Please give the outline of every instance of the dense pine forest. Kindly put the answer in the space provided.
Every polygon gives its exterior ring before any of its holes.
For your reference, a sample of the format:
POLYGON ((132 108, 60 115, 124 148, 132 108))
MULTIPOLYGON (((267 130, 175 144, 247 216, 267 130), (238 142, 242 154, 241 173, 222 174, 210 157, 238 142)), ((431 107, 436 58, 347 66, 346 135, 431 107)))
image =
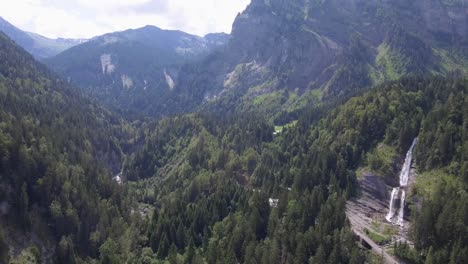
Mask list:
MULTIPOLYGON (((100 247, 107 238, 125 236, 120 229, 133 230, 129 227, 135 223, 131 215, 132 201, 126 194, 126 190, 112 181, 110 176, 114 166, 120 163, 126 140, 130 139, 132 131, 122 120, 78 95, 73 89, 62 82, 2 34, 0 38, 0 100, 1 104, 0 147, 1 158, 0 173, 1 178, 2 224, 8 227, 0 229, 2 244, 1 253, 3 263, 7 260, 10 253, 5 243, 6 236, 9 242, 22 244, 36 236, 46 243, 35 245, 34 253, 38 260, 50 261, 53 256, 58 263, 73 263, 75 256, 98 256, 100 247)), ((121 238, 127 242, 130 238, 121 238)))
POLYGON ((425 194, 421 211, 415 211, 413 236, 416 242, 414 253, 399 247, 398 255, 415 263, 441 263, 445 262, 462 263, 467 258, 466 229, 466 204, 463 198, 466 191, 466 136, 463 132, 467 124, 466 80, 435 78, 427 79, 409 78, 386 84, 351 100, 326 115, 314 118, 312 113, 301 116, 296 126, 285 130, 278 136, 270 138, 272 128, 261 124, 261 120, 228 120, 228 126, 222 127, 223 121, 214 122, 212 116, 185 117, 162 122, 145 147, 129 163, 127 170, 154 177, 135 187, 140 201, 158 204, 150 223, 148 234, 149 244, 156 255, 176 262, 177 253, 191 254, 210 263, 305 263, 362 263, 366 257, 356 246, 344 215, 345 200, 356 194, 356 169, 362 164, 372 163, 376 170, 386 165, 384 161, 370 159, 368 154, 381 142, 393 147, 402 154, 416 136, 421 137, 416 155, 421 173, 438 173, 441 185, 435 185, 425 194), (278 205, 269 205, 269 198, 278 199, 278 205), (156 171, 155 176, 144 171, 149 167, 156 171), (176 159, 177 155, 183 155, 185 159, 176 159), (170 133, 167 127, 174 128, 170 133), (180 154, 181 149, 188 151, 180 154))
POLYGON ((215 114, 201 113, 169 118, 156 122, 128 123, 84 99, 50 73, 2 35, 1 58, 2 116, 0 144, 1 155, 2 199, 9 205, 2 221, 8 228, 1 230, 2 259, 7 260, 10 253, 6 241, 19 234, 24 239, 34 235, 43 237, 48 244, 37 245, 31 250, 38 261, 51 258, 59 263, 81 263, 96 260, 102 263, 151 263, 155 262, 183 263, 363 263, 369 255, 358 247, 344 213, 346 200, 356 194, 356 169, 362 164, 371 163, 377 170, 386 163, 368 159, 368 154, 382 141, 402 154, 416 136, 421 140, 415 155, 421 173, 437 174, 436 183, 421 191, 423 198, 421 209, 414 212, 414 250, 397 244, 397 254, 416 263, 463 263, 468 249, 466 228, 467 152, 467 80, 458 78, 408 78, 381 85, 348 101, 334 110, 326 111, 331 105, 316 106, 303 113, 295 123, 274 134, 275 128, 260 115, 222 117, 215 114), (127 184, 121 185, 111 179, 112 173, 118 173, 121 159, 127 184))
MULTIPOLYGON (((107 73, 109 65, 101 65, 109 34, 90 42, 41 63, 0 31, 0 264, 32 263, 113 264, 202 264, 271 263, 292 264, 359 263, 458 264, 468 263, 468 92, 466 41, 458 32, 445 32, 446 27, 423 24, 424 12, 442 12, 417 0, 413 3, 369 1, 356 6, 345 1, 253 0, 244 12, 237 16, 232 35, 208 35, 203 38, 146 27, 114 34, 126 39, 116 41, 120 58, 128 59, 127 67, 135 72, 133 83, 118 59, 114 61, 122 75, 107 73), (409 164, 410 182, 399 201, 405 224, 398 225, 385 220, 386 211, 373 212, 372 222, 364 230, 371 244, 357 231, 349 215, 350 203, 367 195, 366 182, 371 176, 385 203, 392 202, 398 175, 415 141, 413 162, 409 164), (142 73, 135 58, 156 63, 142 73), (196 51, 181 55, 173 46, 181 43, 196 51), (167 54, 167 60, 155 62, 145 54, 167 54), (84 58, 77 73, 71 62, 84 58), (163 46, 155 50, 148 43, 156 40, 163 46), (167 33, 174 34, 173 45, 164 39, 167 33), (415 13, 419 17, 412 22, 407 15, 415 13), (94 49, 83 58, 88 46, 94 49)), ((432 1, 443 5, 443 12, 466 8, 463 1, 432 1)), ((460 21, 454 19, 452 31, 460 30, 460 21)), ((104 59, 119 58, 115 55, 104 54, 104 59)))

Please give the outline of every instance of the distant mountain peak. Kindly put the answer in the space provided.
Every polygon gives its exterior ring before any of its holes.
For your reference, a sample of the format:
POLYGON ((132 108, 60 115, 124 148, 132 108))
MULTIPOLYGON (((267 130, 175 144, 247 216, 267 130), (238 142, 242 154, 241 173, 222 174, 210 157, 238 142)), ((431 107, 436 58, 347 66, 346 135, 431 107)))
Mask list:
POLYGON ((164 30, 152 25, 144 27, 115 32, 95 37, 90 41, 74 47, 44 62, 50 66, 64 77, 84 89, 90 94, 109 107, 126 113, 135 114, 147 113, 151 115, 157 115, 168 110, 159 110, 163 108, 170 108, 166 101, 177 92, 178 74, 185 65, 201 59, 228 42, 229 35, 222 33, 207 34, 204 38, 176 30, 164 30))
POLYGON ((10 23, 2 17, 0 17, 0 31, 2 31, 19 45, 38 59, 42 59, 57 55, 59 53, 69 48, 84 42, 88 40, 85 39, 69 39, 61 38, 53 39, 42 36, 36 33, 33 33, 21 30, 10 23))
POLYGON ((291 112, 314 101, 347 96, 373 85, 411 74, 438 74, 443 75, 460 70, 466 72, 467 57, 463 51, 468 39, 468 24, 466 18, 466 8, 459 5, 450 5, 444 0, 385 1, 375 0, 253 0, 243 12, 236 17, 231 34, 215 33, 201 37, 174 30, 165 30, 150 26, 108 34, 97 38, 103 45, 98 47, 88 43, 73 48, 48 61, 51 66, 66 77, 70 77, 77 84, 90 90, 92 95, 119 109, 126 108, 156 116, 192 110, 198 108, 221 109, 228 111, 251 109, 265 111, 274 116, 280 111, 291 112), (101 55, 110 54, 112 73, 102 77, 101 55), (132 80, 132 89, 122 92, 121 78, 122 74, 132 80))
POLYGON ((144 26, 140 28, 134 29, 137 30, 164 30, 154 25, 147 25, 145 26, 144 26))

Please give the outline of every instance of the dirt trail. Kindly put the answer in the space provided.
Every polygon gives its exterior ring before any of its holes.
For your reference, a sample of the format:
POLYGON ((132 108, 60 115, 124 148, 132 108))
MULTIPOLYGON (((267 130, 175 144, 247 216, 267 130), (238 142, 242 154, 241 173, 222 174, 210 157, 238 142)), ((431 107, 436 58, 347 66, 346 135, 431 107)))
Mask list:
MULTIPOLYGON (((368 226, 370 226, 370 222, 367 221, 367 219, 363 219, 361 214, 357 213, 357 215, 352 209, 350 210, 347 209, 346 214, 351 224, 353 232, 357 235, 360 239, 365 241, 377 255, 383 254, 384 261, 388 264, 397 264, 404 263, 399 261, 394 257, 386 252, 384 247, 377 244, 365 234, 363 230, 368 226)), ((355 205, 349 205, 354 208, 355 205)))
POLYGON ((375 243, 368 237, 364 234, 354 230, 354 233, 367 243, 367 244, 371 246, 372 250, 378 255, 379 255, 383 254, 383 258, 385 263, 388 264, 399 264, 404 263, 399 261, 391 255, 384 251, 386 250, 384 249, 375 243))

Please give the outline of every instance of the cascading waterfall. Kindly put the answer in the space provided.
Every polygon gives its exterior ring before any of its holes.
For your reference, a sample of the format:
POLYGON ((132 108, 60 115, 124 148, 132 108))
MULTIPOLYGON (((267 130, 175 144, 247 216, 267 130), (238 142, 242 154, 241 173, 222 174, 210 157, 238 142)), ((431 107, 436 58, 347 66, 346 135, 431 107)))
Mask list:
POLYGON ((404 190, 402 190, 401 195, 400 201, 400 205, 398 217, 397 222, 398 225, 403 226, 404 220, 404 214, 405 200, 405 196, 406 194, 404 190))
POLYGON ((395 207, 396 199, 398 195, 399 191, 399 188, 393 188, 391 195, 390 203, 389 207, 389 211, 386 217, 386 218, 390 222, 393 217, 395 213, 395 207))
POLYGON ((417 142, 417 138, 415 138, 411 146, 406 155, 405 161, 401 170, 399 178, 400 186, 393 188, 390 201, 389 207, 389 211, 386 218, 389 222, 395 223, 402 226, 404 222, 404 212, 406 193, 405 189, 408 183, 411 167, 413 154, 413 150, 417 142), (399 204, 397 203, 399 199, 399 204), (398 209, 398 214, 396 213, 398 209), (398 206, 398 208, 395 207, 398 206))

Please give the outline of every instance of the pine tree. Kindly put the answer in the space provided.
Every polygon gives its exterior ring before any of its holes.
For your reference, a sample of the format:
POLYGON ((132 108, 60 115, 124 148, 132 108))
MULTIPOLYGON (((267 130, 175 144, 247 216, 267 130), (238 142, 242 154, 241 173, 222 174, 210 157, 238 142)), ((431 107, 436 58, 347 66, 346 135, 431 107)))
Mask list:
POLYGON ((162 236, 157 252, 157 255, 161 258, 165 258, 168 254, 169 249, 170 247, 169 242, 167 238, 165 232, 162 236))
POLYGON ((190 264, 192 264, 193 260, 195 256, 195 247, 193 241, 194 240, 190 240, 188 247, 186 251, 185 263, 190 264))
POLYGON ((20 216, 22 220, 23 227, 26 228, 29 224, 28 207, 29 209, 29 198, 27 190, 27 186, 26 183, 23 183, 21 188, 21 192, 19 204, 20 216))
POLYGON ((327 258, 326 253, 322 245, 320 245, 313 259, 313 263, 316 264, 323 263, 327 263, 327 258))
POLYGON ((428 252, 426 256, 425 262, 423 263, 428 264, 436 264, 436 261, 435 263, 433 253, 433 249, 434 248, 430 247, 428 252))
POLYGON ((9 247, 5 239, 3 231, 3 228, 0 224, 0 264, 5 264, 9 263, 9 247))
POLYGON ((353 248, 350 259, 349 264, 359 264, 364 263, 365 259, 360 253, 358 248, 353 248))
MULTIPOLYGON (((72 242, 70 237, 65 237, 63 236, 60 241, 59 244, 58 248, 57 257, 59 263, 68 263, 72 264, 76 263, 75 256, 74 247, 73 242, 72 242)), ((111 258, 105 253, 107 252, 104 244, 101 248, 103 249, 101 254, 102 262, 104 264, 111 264, 112 262, 111 258)))
POLYGON ((168 257, 169 258, 167 258, 170 264, 177 264, 177 249, 175 245, 173 244, 172 244, 169 250, 168 257))
POLYGON ((308 262, 307 261, 307 254, 305 245, 304 241, 301 236, 299 237, 298 235, 299 240, 296 248, 295 257, 295 263, 299 264, 308 262))

